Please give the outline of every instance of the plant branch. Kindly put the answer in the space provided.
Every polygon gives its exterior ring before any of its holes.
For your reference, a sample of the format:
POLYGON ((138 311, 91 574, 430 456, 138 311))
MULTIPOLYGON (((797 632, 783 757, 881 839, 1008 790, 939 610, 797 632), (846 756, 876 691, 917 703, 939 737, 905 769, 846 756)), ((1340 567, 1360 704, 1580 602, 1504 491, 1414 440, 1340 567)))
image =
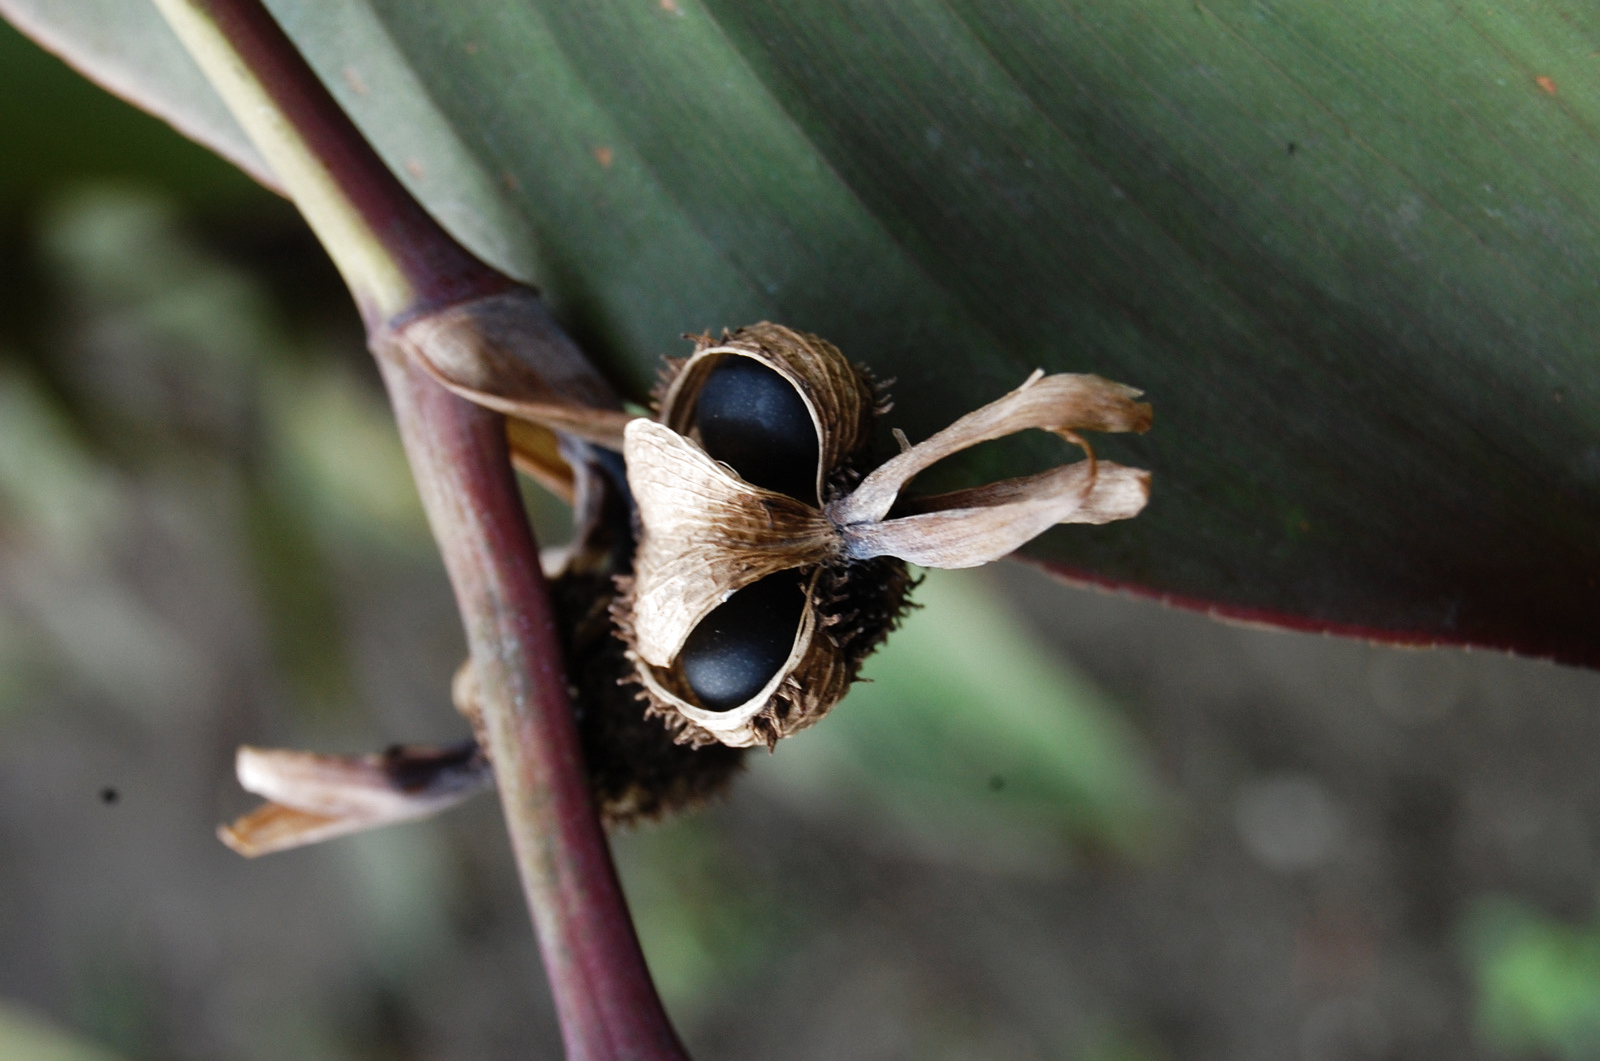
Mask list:
POLYGON ((393 347, 378 354, 410 460, 461 606, 478 679, 482 721, 511 835, 554 991, 570 1059, 681 1059, 685 1056, 663 1012, 645 966, 589 792, 578 735, 569 706, 559 642, 533 540, 513 480, 501 417, 447 392, 393 347))
POLYGON ((511 470, 503 416, 457 397, 435 380, 434 351, 449 349, 503 354, 503 337, 516 336, 511 352, 534 374, 545 365, 550 395, 569 395, 575 408, 610 392, 532 297, 462 248, 405 192, 258 0, 154 0, 237 117, 340 269, 367 323, 369 341, 390 392, 403 441, 460 607, 478 681, 482 726, 571 1061, 682 1061, 686 1058, 650 980, 590 792, 562 664, 562 652, 533 538, 511 470), (485 337, 475 306, 505 307, 501 294, 525 293, 509 301, 530 319, 485 337))

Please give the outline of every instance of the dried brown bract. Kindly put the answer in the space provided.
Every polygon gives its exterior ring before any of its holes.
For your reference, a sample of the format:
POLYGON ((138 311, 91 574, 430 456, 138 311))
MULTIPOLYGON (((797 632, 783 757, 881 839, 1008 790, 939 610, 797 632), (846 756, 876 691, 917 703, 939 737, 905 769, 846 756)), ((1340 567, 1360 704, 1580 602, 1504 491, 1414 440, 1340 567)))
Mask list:
POLYGON ((489 763, 473 741, 448 747, 394 746, 381 753, 353 756, 329 755, 299 751, 242 747, 237 752, 236 771, 242 787, 269 800, 252 812, 217 830, 220 839, 238 853, 251 857, 286 850, 377 827, 421 819, 458 804, 493 784, 489 763))
POLYGON ((692 356, 671 366, 656 420, 632 420, 625 429, 624 454, 641 525, 634 577, 624 581, 614 613, 652 714, 661 715, 684 744, 769 745, 816 722, 841 699, 863 663, 904 613, 911 580, 904 561, 941 569, 977 566, 1008 554, 1056 523, 1102 523, 1136 515, 1148 498, 1149 473, 1096 459, 1076 431, 1144 431, 1152 415, 1135 390, 1091 375, 1033 375, 1018 388, 913 447, 902 440, 902 453, 864 476, 860 463, 882 405, 870 377, 824 340, 765 322, 715 339, 703 335, 692 356), (1084 448, 1088 459, 1036 475, 903 504, 890 514, 909 479, 941 459, 981 442, 1031 428, 1048 430, 1084 448))

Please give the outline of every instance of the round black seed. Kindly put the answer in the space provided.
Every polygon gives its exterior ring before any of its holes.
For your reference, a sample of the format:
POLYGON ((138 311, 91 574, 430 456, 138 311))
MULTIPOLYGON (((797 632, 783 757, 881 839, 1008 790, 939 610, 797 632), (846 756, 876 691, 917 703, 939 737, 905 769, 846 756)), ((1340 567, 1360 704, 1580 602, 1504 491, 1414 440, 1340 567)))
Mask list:
POLYGON ((781 572, 740 590, 701 621, 688 638, 679 656, 684 677, 703 707, 723 712, 742 705, 758 694, 787 659, 794 644, 805 601, 798 572, 781 572))
POLYGON ((708 455, 731 466, 745 481, 810 503, 817 501, 818 441, 815 425, 796 388, 777 372, 748 357, 728 356, 710 372, 696 400, 695 416, 701 442, 708 455))

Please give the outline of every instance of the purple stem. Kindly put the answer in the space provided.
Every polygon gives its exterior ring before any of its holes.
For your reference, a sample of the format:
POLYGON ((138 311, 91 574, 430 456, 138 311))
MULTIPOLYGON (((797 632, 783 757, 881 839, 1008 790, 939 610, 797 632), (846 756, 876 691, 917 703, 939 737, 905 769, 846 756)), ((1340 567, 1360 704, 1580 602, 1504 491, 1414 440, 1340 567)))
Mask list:
POLYGON ((343 193, 380 238, 418 295, 415 304, 385 319, 370 303, 361 307, 416 479, 457 598, 478 677, 484 726, 515 856, 538 935, 570 1061, 685 1061, 686 1057, 650 979, 590 792, 562 664, 562 652, 534 540, 510 466, 503 417, 456 397, 434 382, 391 337, 391 328, 422 315, 511 287, 514 283, 476 259, 434 222, 387 169, 259 0, 201 0, 200 5, 333 175, 343 193))
POLYGON ((535 547, 510 468, 502 417, 445 391, 412 362, 380 354, 379 358, 406 448, 460 605, 482 692, 483 719, 511 837, 543 953, 571 1061, 662 1061, 687 1058, 662 1008, 644 962, 589 791, 577 731, 569 705, 559 641, 535 547))

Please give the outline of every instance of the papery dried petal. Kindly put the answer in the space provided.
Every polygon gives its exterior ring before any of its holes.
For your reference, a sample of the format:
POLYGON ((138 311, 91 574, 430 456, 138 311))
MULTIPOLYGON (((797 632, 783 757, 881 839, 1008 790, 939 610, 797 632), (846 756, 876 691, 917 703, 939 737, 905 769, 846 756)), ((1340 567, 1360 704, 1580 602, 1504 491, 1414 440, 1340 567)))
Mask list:
POLYGON ((942 459, 982 442, 1034 428, 1068 434, 1078 430, 1143 432, 1151 423, 1150 406, 1134 401, 1141 391, 1091 375, 1063 374, 1044 376, 1036 372, 1021 387, 965 416, 928 439, 900 453, 866 476, 852 493, 828 506, 829 518, 839 527, 882 520, 889 512, 902 489, 911 478, 942 459))
POLYGON ((244 857, 252 858, 310 845, 367 830, 372 824, 361 818, 322 816, 269 802, 229 824, 218 828, 217 836, 228 847, 244 857))
POLYGON ((1033 476, 920 500, 917 507, 928 511, 887 520, 854 524, 841 528, 847 555, 859 559, 891 555, 923 567, 949 569, 975 567, 1005 557, 1057 523, 1101 524, 1137 515, 1149 498, 1149 472, 1112 463, 1083 461, 1033 476))
POLYGON ((748 485, 704 453, 697 445, 664 425, 640 419, 628 425, 623 448, 643 530, 636 555, 633 615, 634 649, 642 660, 662 668, 672 661, 695 626, 736 591, 776 572, 821 562, 839 552, 838 534, 817 509, 781 494, 748 485))

